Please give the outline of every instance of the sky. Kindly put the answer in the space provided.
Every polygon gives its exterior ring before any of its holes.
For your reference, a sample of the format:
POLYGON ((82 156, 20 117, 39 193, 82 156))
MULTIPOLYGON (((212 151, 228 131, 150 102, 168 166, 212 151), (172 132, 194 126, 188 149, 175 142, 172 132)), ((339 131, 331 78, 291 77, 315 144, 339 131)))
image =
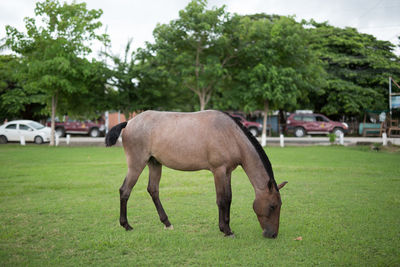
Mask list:
MULTIPOLYGON (((298 21, 302 19, 313 19, 318 22, 326 21, 331 25, 343 28, 348 26, 356 28, 361 32, 374 35, 377 39, 389 41, 399 46, 400 26, 400 0, 208 0, 208 8, 225 6, 228 12, 242 15, 260 13, 284 15, 294 15, 298 21)), ((103 24, 103 33, 106 29, 110 36, 113 54, 122 54, 129 38, 133 39, 132 45, 134 49, 144 46, 146 41, 153 42, 152 32, 158 23, 165 24, 179 17, 179 11, 185 8, 191 0, 85 0, 89 9, 102 9, 104 13, 100 19, 103 24)), ((0 39, 5 38, 5 25, 11 25, 21 31, 25 31, 23 19, 27 17, 34 17, 35 0, 0 0, 0 39)), ((95 45, 93 50, 97 51, 102 48, 95 45)), ((400 49, 397 48, 395 53, 400 56, 400 49)), ((76 0, 77 3, 84 0, 76 0)), ((67 0, 68 4, 73 1, 67 0)))

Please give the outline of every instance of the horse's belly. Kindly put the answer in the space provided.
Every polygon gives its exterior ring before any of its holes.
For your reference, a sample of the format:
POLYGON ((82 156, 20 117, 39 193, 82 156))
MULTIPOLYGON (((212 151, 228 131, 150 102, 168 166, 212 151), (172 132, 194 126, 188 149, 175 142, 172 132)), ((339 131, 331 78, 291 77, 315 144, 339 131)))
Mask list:
POLYGON ((173 149, 165 150, 162 152, 154 152, 153 157, 163 165, 169 168, 177 170, 189 171, 193 171, 206 169, 210 169, 210 164, 207 158, 207 155, 191 149, 186 149, 183 151, 171 148, 173 149))
POLYGON ((210 170, 209 165, 203 164, 204 165, 197 163, 199 162, 195 162, 183 164, 181 162, 177 162, 169 161, 164 163, 162 162, 161 162, 163 165, 167 167, 175 170, 186 171, 191 171, 206 170, 210 170))

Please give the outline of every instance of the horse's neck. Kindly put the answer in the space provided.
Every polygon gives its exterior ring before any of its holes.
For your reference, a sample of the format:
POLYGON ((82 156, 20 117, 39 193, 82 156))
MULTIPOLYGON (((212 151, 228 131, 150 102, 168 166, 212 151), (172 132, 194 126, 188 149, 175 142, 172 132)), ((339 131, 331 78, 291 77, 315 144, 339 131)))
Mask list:
POLYGON ((256 193, 261 192, 266 190, 268 185, 269 177, 261 159, 254 147, 252 146, 244 150, 243 160, 241 164, 250 181, 253 186, 256 193))

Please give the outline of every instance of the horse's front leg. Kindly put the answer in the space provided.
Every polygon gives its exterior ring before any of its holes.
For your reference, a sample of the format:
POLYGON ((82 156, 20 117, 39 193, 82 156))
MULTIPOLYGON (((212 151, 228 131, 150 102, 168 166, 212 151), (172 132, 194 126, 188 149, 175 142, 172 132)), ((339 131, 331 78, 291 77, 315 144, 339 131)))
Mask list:
POLYGON ((120 189, 119 188, 120 196, 120 225, 126 229, 128 231, 134 229, 129 225, 127 217, 127 203, 133 187, 134 187, 145 165, 142 166, 139 166, 139 168, 129 168, 128 171, 127 175, 120 189))
POLYGON ((214 171, 213 171, 215 183, 217 204, 219 211, 219 225, 220 231, 224 233, 226 237, 227 236, 233 236, 233 232, 231 230, 229 225, 230 221, 230 208, 232 199, 231 184, 231 172, 227 172, 225 168, 220 168, 214 171))

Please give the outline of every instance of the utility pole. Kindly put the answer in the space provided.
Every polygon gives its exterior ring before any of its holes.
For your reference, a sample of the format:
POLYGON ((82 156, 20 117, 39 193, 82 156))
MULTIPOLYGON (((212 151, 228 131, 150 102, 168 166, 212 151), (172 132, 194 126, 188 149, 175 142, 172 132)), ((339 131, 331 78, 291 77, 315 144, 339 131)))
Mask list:
POLYGON ((392 77, 389 76, 389 104, 390 118, 392 118, 392 106, 391 99, 392 89, 391 85, 392 77))
POLYGON ((396 81, 391 77, 389 77, 389 102, 390 118, 392 114, 392 108, 400 108, 400 93, 393 93, 392 90, 392 82, 396 85, 398 89, 400 89, 400 85, 396 83, 396 81))

